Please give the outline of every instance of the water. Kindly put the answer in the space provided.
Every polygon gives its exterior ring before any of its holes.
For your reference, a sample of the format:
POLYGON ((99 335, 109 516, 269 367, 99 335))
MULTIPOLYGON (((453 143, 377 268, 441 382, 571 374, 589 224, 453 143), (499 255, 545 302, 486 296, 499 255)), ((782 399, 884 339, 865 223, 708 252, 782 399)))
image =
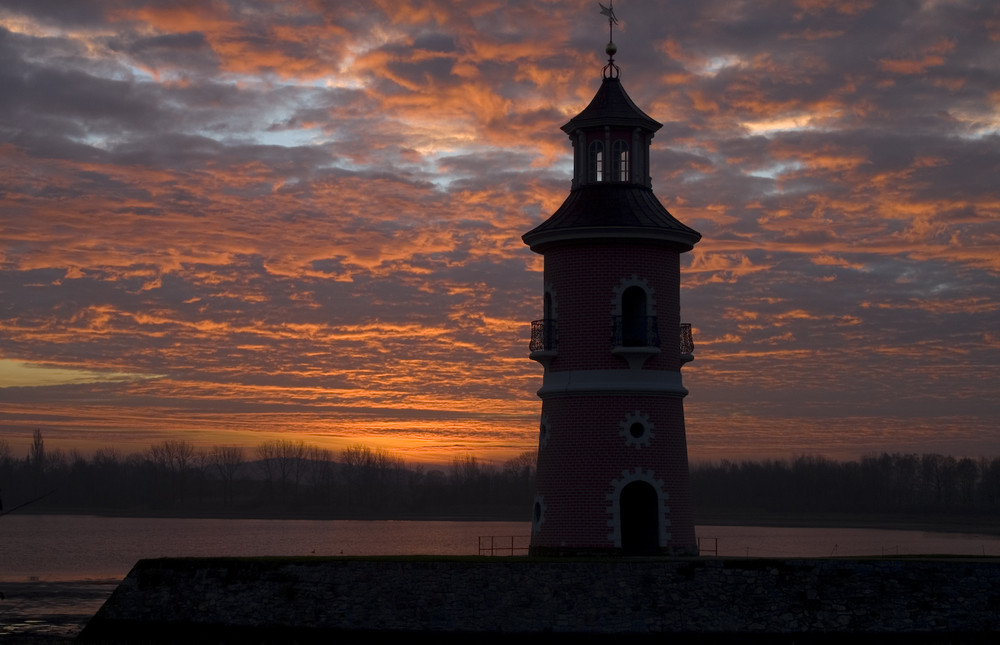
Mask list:
POLYGON ((719 556, 734 557, 773 557, 777 558, 881 556, 888 557, 918 555, 1000 556, 1000 536, 980 534, 876 529, 732 526, 697 526, 696 532, 700 540, 702 555, 713 555, 717 544, 719 556))
MULTIPOLYGON (((258 520, 147 518, 114 518, 66 515, 7 515, 0 520, 0 589, 7 597, 0 601, 0 635, 67 640, 80 631, 138 559, 165 557, 254 556, 273 555, 477 555, 480 536, 517 536, 523 545, 530 533, 530 522, 514 522, 258 520)), ((759 557, 884 556, 933 554, 1000 556, 1000 536, 899 530, 714 526, 697 526, 703 554, 720 556, 759 557)))
MULTIPOLYGON (((8 515, 0 520, 0 582, 38 582, 122 579, 136 561, 142 558, 287 555, 477 555, 479 536, 519 536, 523 545, 531 531, 529 522, 278 520, 144 518, 115 518, 69 515, 8 515)), ((713 554, 717 538, 719 556, 780 557, 884 556, 927 554, 978 555, 1000 556, 1000 536, 956 533, 870 529, 721 526, 698 526, 703 554, 713 554)))
POLYGON ((31 642, 70 641, 108 598, 137 560, 146 558, 179 557, 294 555, 476 555, 479 535, 529 535, 531 524, 520 522, 441 522, 174 519, 164 518, 114 518, 66 515, 7 515, 0 522, 0 590, 6 597, 0 601, 0 643, 6 638, 24 638, 31 642))
POLYGON ((78 580, 123 578, 138 559, 167 557, 254 556, 279 555, 297 556, 370 555, 477 555, 479 535, 529 535, 531 524, 524 522, 369 521, 131 518, 61 515, 11 515, 0 520, 0 581, 37 580, 78 580))

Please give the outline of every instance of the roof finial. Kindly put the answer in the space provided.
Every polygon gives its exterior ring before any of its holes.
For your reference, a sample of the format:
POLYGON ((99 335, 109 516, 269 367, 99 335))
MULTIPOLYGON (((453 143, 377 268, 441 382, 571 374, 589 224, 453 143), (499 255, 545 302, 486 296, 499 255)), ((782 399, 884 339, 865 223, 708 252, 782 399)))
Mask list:
POLYGON ((611 1, 608 7, 599 2, 598 3, 601 10, 600 13, 608 17, 609 27, 609 42, 606 47, 606 52, 609 57, 608 62, 601 71, 604 78, 617 78, 620 73, 620 69, 615 63, 613 57, 617 51, 617 47, 613 41, 613 25, 619 24, 613 8, 613 0, 611 1))

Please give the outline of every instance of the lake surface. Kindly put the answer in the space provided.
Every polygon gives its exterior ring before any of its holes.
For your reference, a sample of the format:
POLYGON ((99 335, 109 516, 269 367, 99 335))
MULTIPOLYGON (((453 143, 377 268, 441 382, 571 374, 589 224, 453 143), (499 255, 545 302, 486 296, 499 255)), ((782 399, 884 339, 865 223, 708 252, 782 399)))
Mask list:
MULTIPOLYGON (((374 555, 478 555, 480 536, 515 536, 515 546, 526 546, 531 527, 529 522, 282 520, 143 518, 116 518, 68 515, 7 515, 0 520, 0 582, 86 581, 123 578, 137 560, 145 558, 179 557, 287 555, 291 556, 374 555)), ((697 526, 703 555, 766 557, 885 556, 927 554, 980 555, 1000 556, 1000 536, 899 530, 717 526, 697 526)))

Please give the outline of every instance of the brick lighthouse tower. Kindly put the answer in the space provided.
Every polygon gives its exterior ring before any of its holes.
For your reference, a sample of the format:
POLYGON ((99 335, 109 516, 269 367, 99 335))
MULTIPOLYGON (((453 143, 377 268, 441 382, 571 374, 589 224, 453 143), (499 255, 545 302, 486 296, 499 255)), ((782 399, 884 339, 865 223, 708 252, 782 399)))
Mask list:
MULTIPOLYGON (((680 256, 700 240, 700 234, 670 215, 651 189, 649 145, 660 124, 641 111, 624 91, 613 56, 617 48, 609 41, 602 84, 589 105, 562 127, 574 147, 574 174, 570 193, 560 208, 542 224, 522 236, 525 243, 544 257, 544 318, 532 323, 530 357, 544 366, 536 493, 532 518, 531 553, 535 555, 632 554, 697 554, 690 499, 681 366, 692 358, 691 326, 680 323, 680 256)), ((616 22, 612 9, 601 8, 612 24, 616 22)))

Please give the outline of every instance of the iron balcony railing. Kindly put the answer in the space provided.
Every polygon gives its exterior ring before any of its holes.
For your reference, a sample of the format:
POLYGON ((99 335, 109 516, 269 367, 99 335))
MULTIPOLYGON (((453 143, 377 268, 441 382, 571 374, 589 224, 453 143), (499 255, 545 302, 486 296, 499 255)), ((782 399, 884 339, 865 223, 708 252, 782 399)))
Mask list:
MULTIPOLYGON (((655 316, 637 317, 628 317, 623 321, 623 316, 613 316, 612 347, 660 347, 657 319, 655 316)), ((531 322, 531 337, 529 347, 530 352, 543 351, 556 351, 558 343, 556 319, 540 319, 531 322)), ((679 330, 679 343, 680 355, 693 355, 694 346, 691 323, 681 323, 679 330)))
POLYGON ((536 320, 531 322, 531 337, 529 348, 530 352, 543 351, 555 351, 557 348, 557 328, 555 319, 536 320))
POLYGON ((613 347, 659 347, 660 343, 657 320, 656 316, 619 316, 613 316, 613 326, 611 343, 613 347))
POLYGON ((689 355, 693 354, 694 346, 691 323, 680 323, 680 353, 683 355, 689 355))

